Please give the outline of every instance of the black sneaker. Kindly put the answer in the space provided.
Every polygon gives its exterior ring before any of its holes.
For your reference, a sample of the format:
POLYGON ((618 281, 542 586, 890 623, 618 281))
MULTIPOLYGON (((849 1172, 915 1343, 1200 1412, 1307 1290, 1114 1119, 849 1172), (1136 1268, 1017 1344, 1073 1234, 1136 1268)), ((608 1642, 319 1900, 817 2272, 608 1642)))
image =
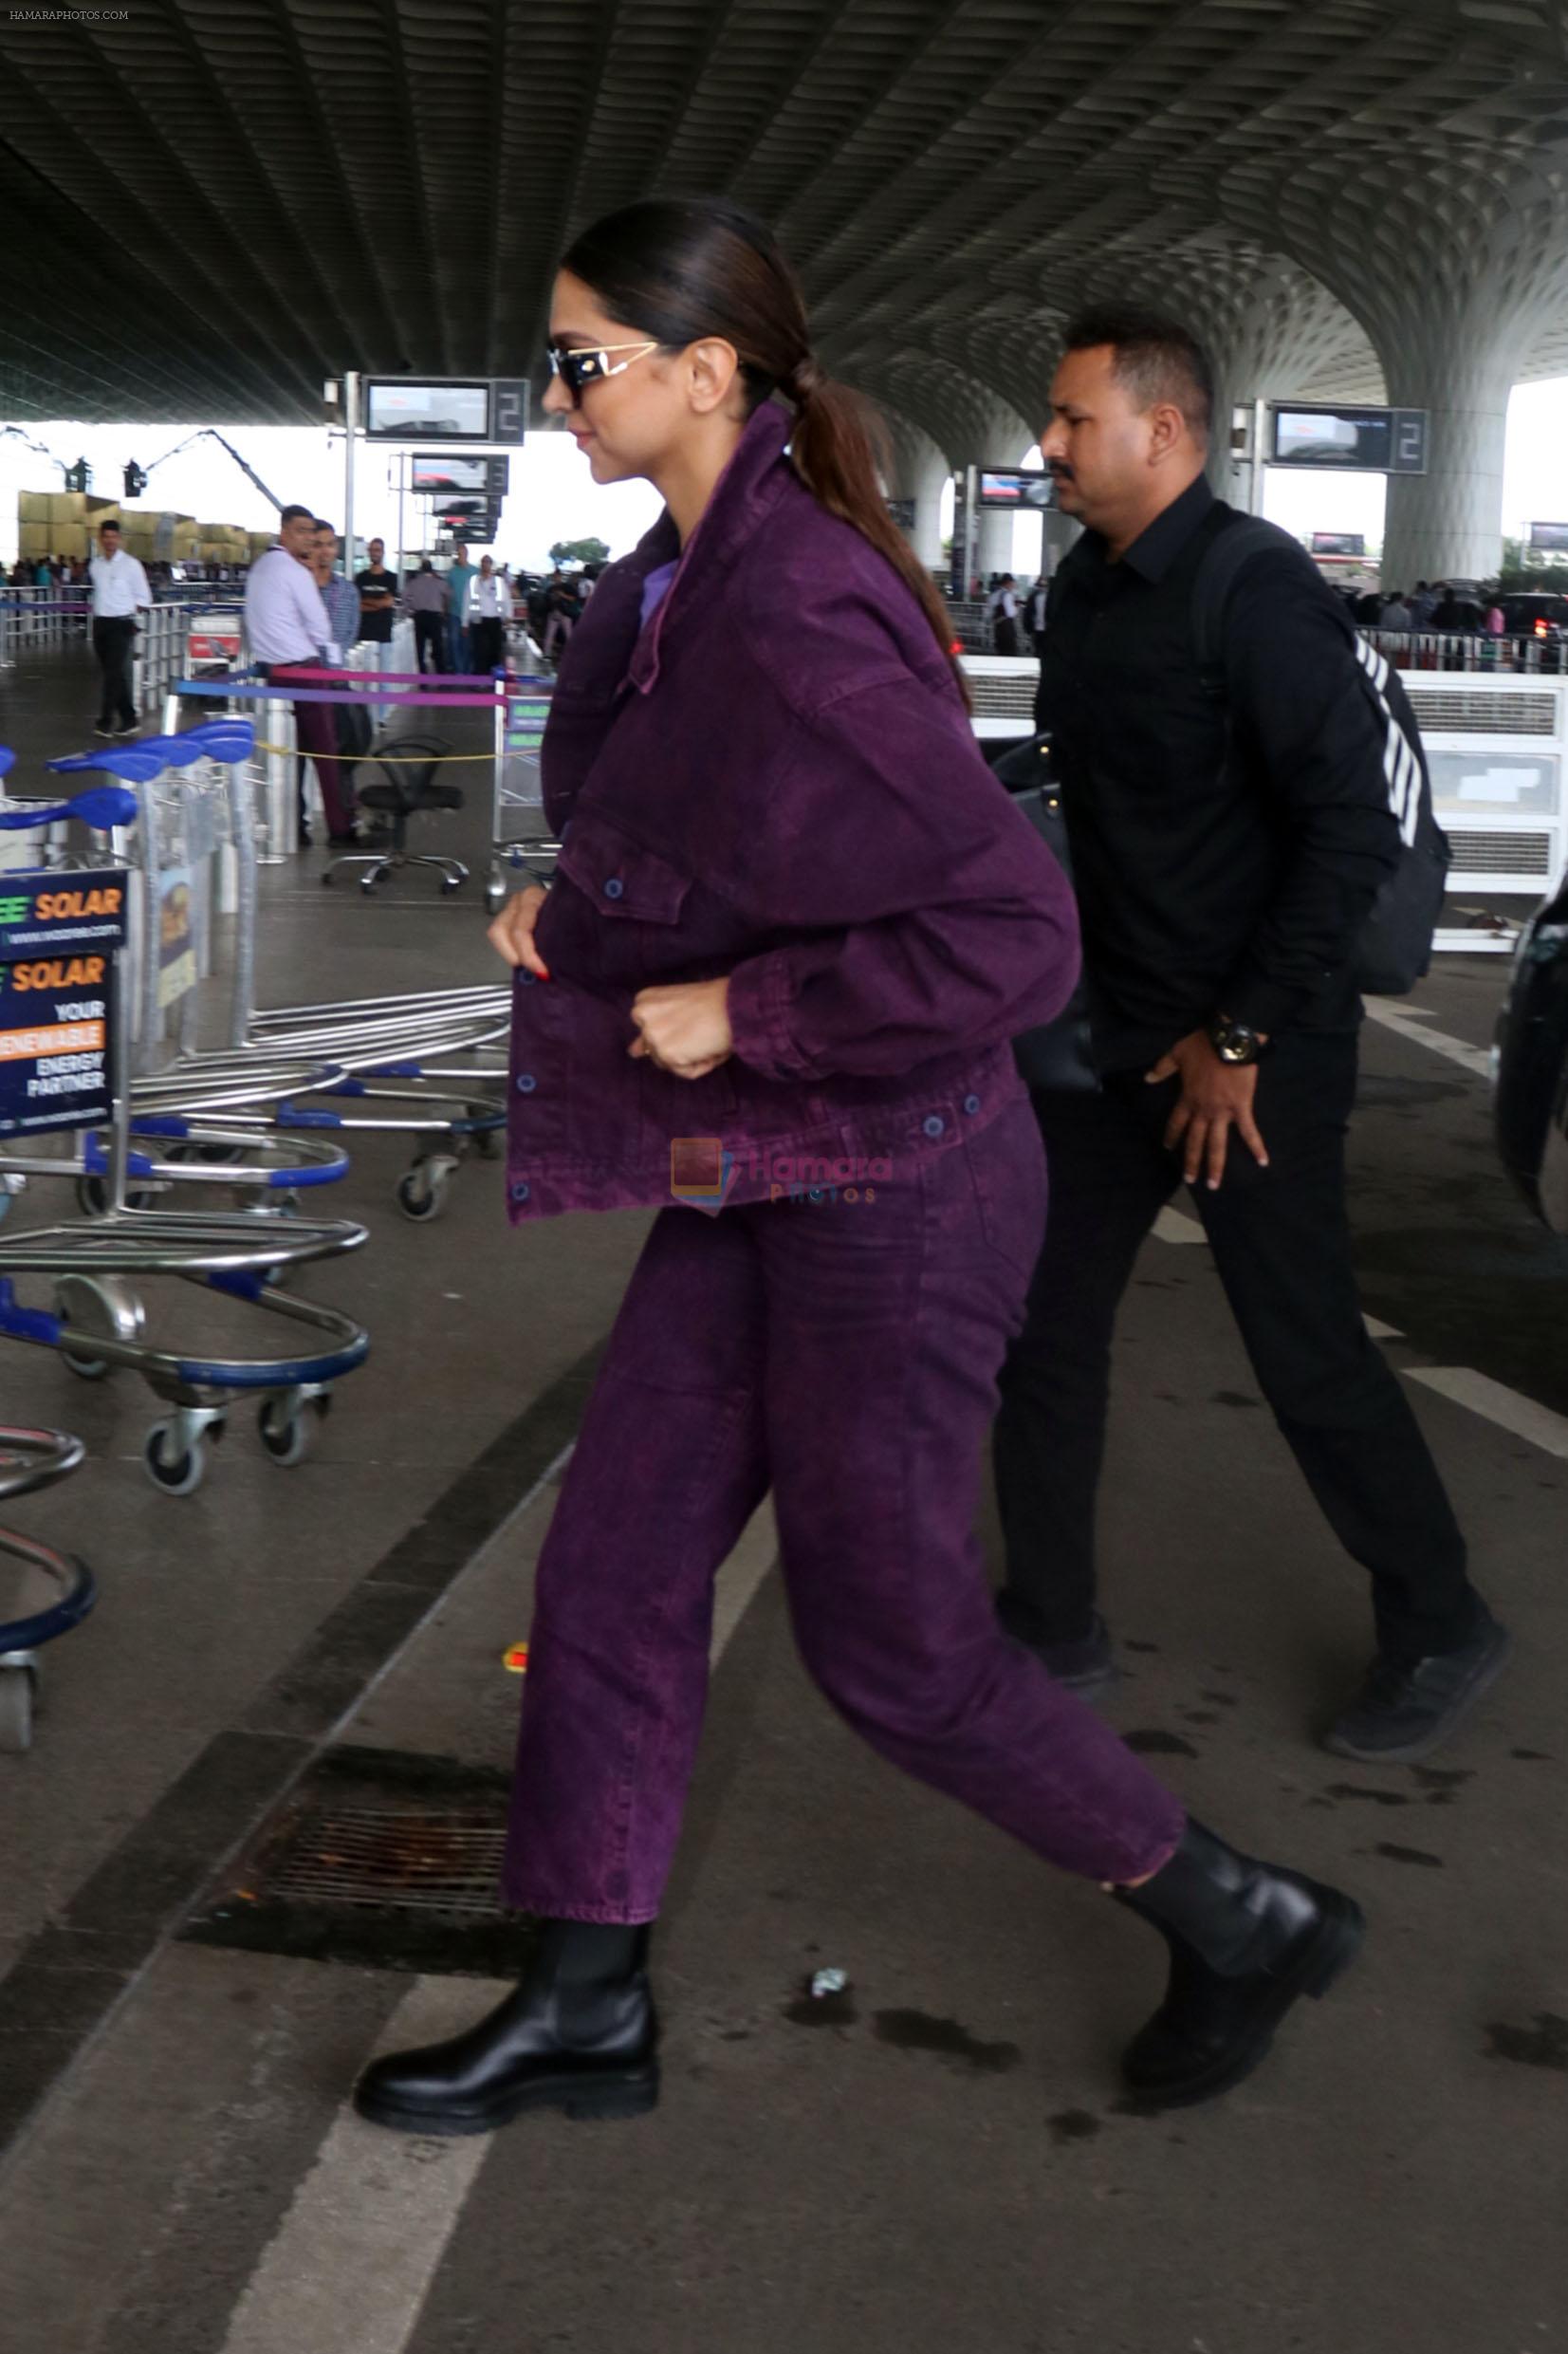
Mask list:
POLYGON ((112 738, 116 732, 113 726, 103 723, 99 723, 94 730, 94 733, 101 738, 112 738))
POLYGON ((138 719, 128 722, 121 722, 114 732, 120 737, 134 736, 139 732, 142 722, 138 719))
POLYGON ((998 1613, 1008 1633, 1042 1661, 1056 1681, 1082 1696, 1094 1694, 1116 1680, 1118 1674, 1105 1620, 1096 1613, 1088 1636, 1068 1641, 1045 1641, 1023 1630, 1005 1592, 998 1598, 998 1613))
POLYGON ((1461 1649, 1428 1656, 1408 1666, 1374 1659, 1358 1695, 1323 1737, 1322 1746, 1333 1753, 1370 1763, 1415 1763, 1441 1745, 1503 1670, 1512 1647, 1509 1633, 1486 1612, 1479 1632, 1461 1649))

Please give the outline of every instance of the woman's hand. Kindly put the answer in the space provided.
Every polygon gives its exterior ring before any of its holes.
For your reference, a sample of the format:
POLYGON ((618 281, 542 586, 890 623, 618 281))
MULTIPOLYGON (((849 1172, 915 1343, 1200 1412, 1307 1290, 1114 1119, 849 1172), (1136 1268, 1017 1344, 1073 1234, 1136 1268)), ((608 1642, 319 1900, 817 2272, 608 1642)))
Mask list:
POLYGON ((644 989, 636 996, 631 1016, 639 1033, 629 1048, 630 1055, 653 1060, 660 1067, 683 1079, 693 1080, 706 1076, 730 1056, 734 1046, 728 1013, 728 976, 711 981, 644 989))
POLYGON ((507 900, 502 911, 489 928, 488 937, 500 955, 513 968, 521 967, 545 981, 551 977, 535 946, 533 936, 538 918, 547 895, 544 887, 533 883, 507 900))

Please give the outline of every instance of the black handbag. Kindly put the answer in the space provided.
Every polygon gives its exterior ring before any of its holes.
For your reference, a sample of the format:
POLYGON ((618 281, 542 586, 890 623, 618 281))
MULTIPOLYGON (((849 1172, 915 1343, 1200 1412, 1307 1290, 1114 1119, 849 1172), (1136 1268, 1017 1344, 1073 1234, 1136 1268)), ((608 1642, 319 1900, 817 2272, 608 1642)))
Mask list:
MULTIPOLYGON (((1081 970, 1072 998, 1053 1021, 1026 1031, 1014 1041, 1014 1056, 1021 1075, 1032 1089, 1064 1092, 1098 1092, 1101 1081, 1093 1060, 1086 979, 1081 970)), ((1071 884, 1073 879, 1070 848, 1059 785, 1050 767, 1050 737, 1042 735, 1009 749, 992 764, 995 773, 1049 848, 1071 884)))

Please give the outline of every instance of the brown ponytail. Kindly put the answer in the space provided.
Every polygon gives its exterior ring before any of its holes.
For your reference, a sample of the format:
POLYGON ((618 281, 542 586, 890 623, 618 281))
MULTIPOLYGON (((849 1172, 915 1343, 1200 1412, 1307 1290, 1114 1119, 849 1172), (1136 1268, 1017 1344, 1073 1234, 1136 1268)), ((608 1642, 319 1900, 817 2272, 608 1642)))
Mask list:
POLYGON ((886 470, 888 435, 878 413, 856 392, 825 376, 810 357, 794 370, 783 388, 797 404, 799 414, 790 447, 796 469, 821 506, 858 529, 894 565, 921 604, 940 647, 950 659, 967 708, 972 708, 968 683, 956 655, 952 622, 933 581, 889 513, 880 489, 879 467, 886 470))
POLYGON ((793 269, 763 221, 722 198, 655 199, 625 208, 587 229, 563 256, 562 267, 591 287, 609 316, 673 351, 712 335, 735 345, 750 414, 777 391, 792 402, 798 413, 790 449, 798 473, 822 507, 859 531, 890 562, 917 599, 968 707, 971 698, 957 657, 951 621, 934 584, 888 513, 877 474, 886 436, 877 414, 859 396, 825 376, 812 353, 802 293, 793 269))

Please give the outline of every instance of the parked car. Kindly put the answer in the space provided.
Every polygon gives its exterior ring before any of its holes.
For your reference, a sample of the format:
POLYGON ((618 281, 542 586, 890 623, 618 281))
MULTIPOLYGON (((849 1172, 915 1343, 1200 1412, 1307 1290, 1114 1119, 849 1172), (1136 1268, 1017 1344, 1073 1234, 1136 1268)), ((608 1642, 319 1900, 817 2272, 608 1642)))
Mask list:
POLYGON ((1508 634, 1512 636, 1544 636, 1568 631, 1568 595, 1542 592, 1519 592, 1505 596, 1500 600, 1508 634))
POLYGON ((1508 991, 1497 1021, 1493 1055, 1493 1104, 1496 1142, 1503 1161, 1531 1207, 1555 1233, 1568 1236, 1568 873, 1526 928, 1515 955, 1508 991))

